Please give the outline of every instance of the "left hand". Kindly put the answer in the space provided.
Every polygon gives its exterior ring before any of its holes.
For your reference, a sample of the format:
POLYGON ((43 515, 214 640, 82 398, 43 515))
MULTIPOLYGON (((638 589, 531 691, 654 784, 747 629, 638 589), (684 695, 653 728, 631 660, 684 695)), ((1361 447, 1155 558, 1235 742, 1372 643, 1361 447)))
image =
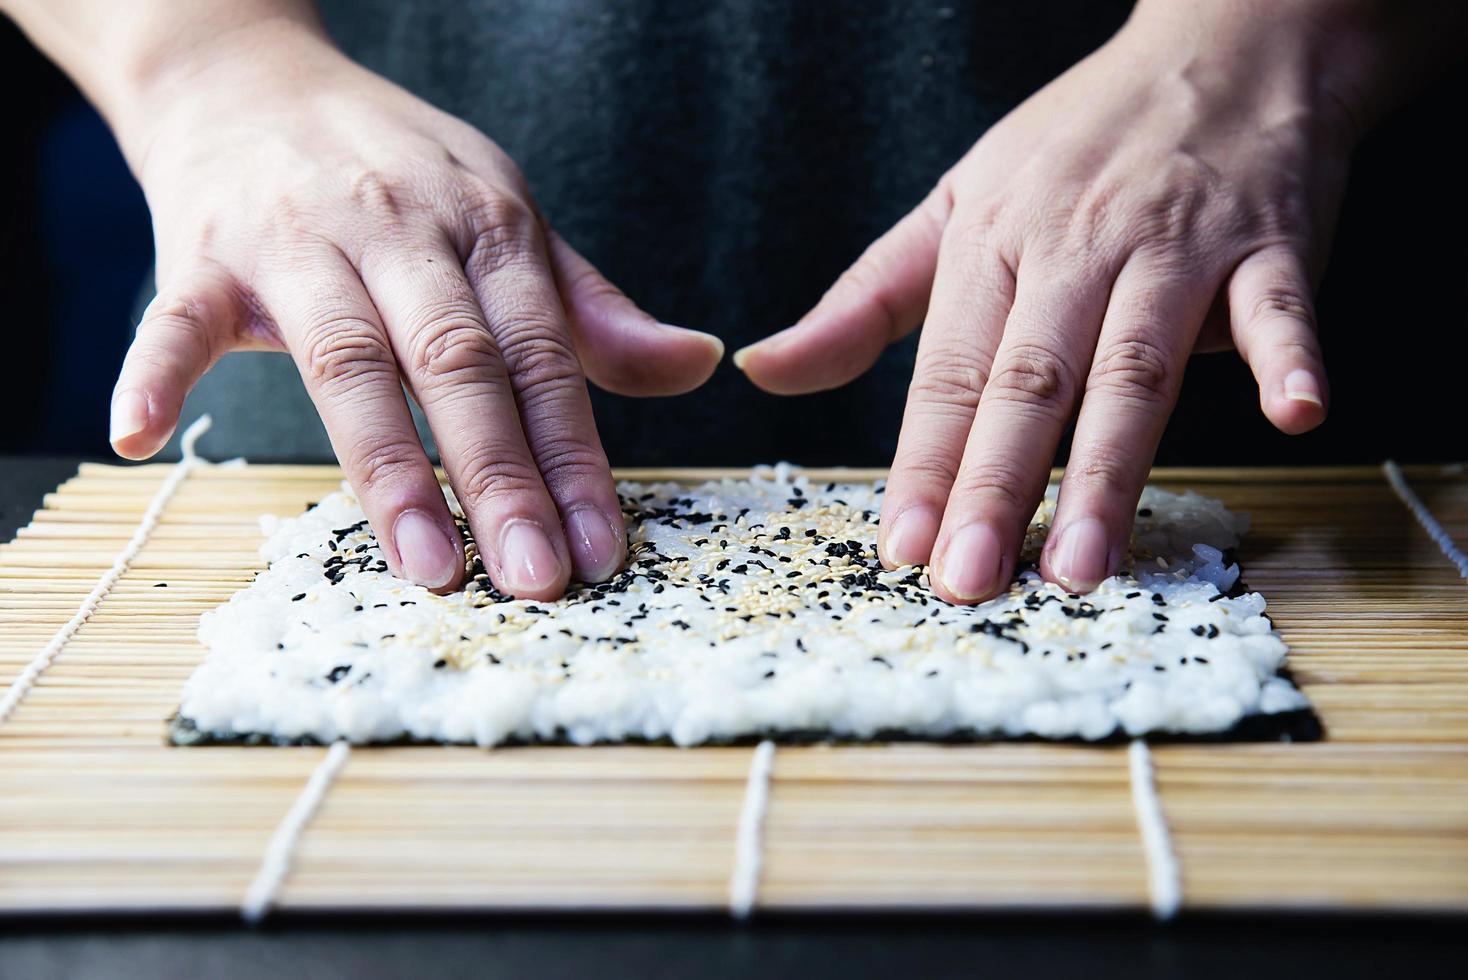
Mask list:
POLYGON ((1327 384, 1313 321, 1311 280, 1320 271, 1343 184, 1354 129, 1312 43, 1322 32, 1294 4, 1274 19, 1248 3, 1144 4, 1117 36, 995 125, 912 213, 872 245, 801 322, 736 354, 735 360, 758 386, 777 393, 806 392, 841 385, 869 368, 884 347, 926 322, 882 513, 879 551, 887 566, 931 562, 933 588, 949 602, 980 602, 1008 586, 1065 426, 1079 408, 1077 430, 1041 572, 1072 591, 1089 591, 1116 569, 1129 544, 1136 505, 1191 352, 1233 345, 1253 369, 1264 414, 1285 433, 1307 432, 1326 416, 1327 384))

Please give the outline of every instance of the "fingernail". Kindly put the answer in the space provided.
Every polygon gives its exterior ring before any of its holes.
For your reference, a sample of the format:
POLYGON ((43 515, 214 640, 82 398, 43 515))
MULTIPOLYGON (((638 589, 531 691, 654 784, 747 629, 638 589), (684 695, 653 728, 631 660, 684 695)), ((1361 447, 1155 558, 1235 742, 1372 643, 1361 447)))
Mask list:
POLYGON ((587 582, 602 582, 617 569, 621 560, 621 548, 620 539, 607 516, 594 506, 585 506, 572 511, 566 520, 572 560, 576 575, 581 580, 587 582))
POLYGON ((927 508, 915 506, 900 512, 886 536, 884 552, 889 562, 898 566, 924 563, 929 559, 939 526, 938 516, 927 508))
POLYGON ((1288 374, 1284 380, 1284 393, 1288 400, 1305 402, 1324 407, 1319 386, 1313 374, 1304 369, 1296 369, 1288 374))
POLYGON ((956 598, 964 600, 977 599, 995 591, 999 575, 1002 550, 998 534, 986 524, 976 523, 962 528, 951 537, 942 557, 940 576, 945 589, 956 598))
POLYGON ((659 322, 655 326, 660 329, 674 331, 684 335, 694 335, 718 350, 719 359, 723 356, 725 349, 723 341, 718 337, 710 333, 676 325, 659 322))
POLYGON ((127 390, 118 394, 114 399, 111 411, 109 439, 113 444, 144 430, 147 426, 149 415, 149 406, 146 394, 135 390, 127 390))
POLYGON ((461 560, 454 543, 436 521, 424 512, 417 510, 407 510, 398 517, 393 527, 393 540, 397 549, 402 572, 412 582, 430 589, 439 588, 451 582, 459 570, 461 560))
POLYGON ((505 527, 501 536, 500 564, 506 587, 513 593, 545 591, 556 585, 561 573, 560 560, 546 532, 535 523, 525 520, 512 520, 505 527))
POLYGON ((1108 544, 1105 528, 1098 519, 1086 517, 1069 524, 1061 533, 1055 564, 1056 575, 1063 585, 1075 592, 1091 591, 1106 578, 1109 572, 1108 544))
POLYGON ((737 350, 732 356, 732 361, 736 368, 743 371, 749 355, 756 345, 750 345, 737 350))

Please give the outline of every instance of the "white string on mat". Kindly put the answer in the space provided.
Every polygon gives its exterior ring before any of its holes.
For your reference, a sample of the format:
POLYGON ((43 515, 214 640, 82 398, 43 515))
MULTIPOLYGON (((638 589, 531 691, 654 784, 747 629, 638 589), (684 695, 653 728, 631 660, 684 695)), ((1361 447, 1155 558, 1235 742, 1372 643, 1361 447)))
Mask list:
POLYGON ((1399 466, 1393 460, 1386 460, 1382 467, 1387 480, 1396 494, 1408 508, 1422 527, 1447 558, 1452 561, 1464 578, 1468 580, 1468 555, 1464 554, 1407 482, 1399 466))
POLYGON ((1146 861, 1150 906, 1155 917, 1160 920, 1169 920, 1177 913, 1182 901, 1181 871, 1157 789, 1152 755, 1144 739, 1136 739, 1131 742, 1128 752, 1132 800, 1146 861))
POLYGON ((109 569, 103 573, 71 618, 59 628, 42 650, 27 664, 0 699, 0 725, 5 722, 31 690, 42 673, 48 668, 78 629, 85 624, 116 583, 128 569, 159 522, 168 503, 182 482, 194 468, 204 462, 195 451, 196 442, 211 426, 211 417, 206 414, 196 419, 185 431, 181 441, 182 457, 163 482, 148 505, 130 539, 114 559, 109 569))
POLYGON ((290 868, 291 860, 300 837, 314 814, 324 800, 335 779, 349 761, 351 750, 350 743, 344 740, 333 743, 274 832, 268 845, 260 868, 248 888, 241 906, 241 914, 247 924, 257 925, 268 911, 290 868))
POLYGON ((737 831, 735 861, 729 884, 729 906, 731 915, 738 920, 746 919, 754 908, 763 859, 763 827, 768 806, 771 774, 776 745, 768 739, 759 743, 752 755, 737 831))

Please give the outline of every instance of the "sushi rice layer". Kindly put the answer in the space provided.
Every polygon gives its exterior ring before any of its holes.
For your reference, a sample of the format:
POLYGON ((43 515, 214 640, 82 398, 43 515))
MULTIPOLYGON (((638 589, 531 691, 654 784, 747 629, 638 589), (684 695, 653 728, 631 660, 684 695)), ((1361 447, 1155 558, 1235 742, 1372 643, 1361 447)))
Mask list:
POLYGON ((882 484, 818 484, 786 464, 758 469, 750 480, 620 485, 631 545, 628 563, 609 583, 576 586, 557 602, 516 601, 496 592, 475 557, 468 589, 441 597, 392 576, 354 496, 344 488, 294 519, 263 518, 265 571, 226 604, 203 615, 198 634, 210 653, 185 686, 175 735, 367 742, 409 739, 494 745, 502 742, 668 740, 684 746, 758 736, 1101 739, 1125 734, 1226 732, 1247 718, 1307 709, 1306 699, 1280 672, 1287 651, 1256 593, 1228 596, 1240 573, 1225 557, 1247 524, 1214 499, 1148 488, 1140 503, 1126 570, 1083 597, 1043 581, 1034 567, 1055 507, 1053 486, 1031 525, 1018 577, 1004 595, 975 607, 952 606, 932 594, 924 567, 883 570, 874 551, 882 484))

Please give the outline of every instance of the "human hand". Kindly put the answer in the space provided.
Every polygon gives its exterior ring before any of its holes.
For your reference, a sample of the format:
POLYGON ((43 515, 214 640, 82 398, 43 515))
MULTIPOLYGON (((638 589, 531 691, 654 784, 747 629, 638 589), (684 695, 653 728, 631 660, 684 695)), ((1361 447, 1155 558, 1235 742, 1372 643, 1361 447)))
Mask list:
POLYGON ((1042 574, 1074 591, 1089 591, 1115 570, 1129 542, 1135 507, 1191 352, 1233 345, 1252 368, 1265 415, 1285 433, 1304 433, 1325 418, 1328 388, 1313 323, 1311 281, 1322 265, 1354 135, 1344 99, 1346 80, 1321 70, 1324 29, 1296 4, 1272 6, 1216 3, 1144 5, 1115 39, 1042 90, 985 134, 919 207, 871 246, 800 323, 737 353, 734 360, 758 386, 780 394, 839 386, 869 368, 883 348, 926 321, 881 517, 880 553, 887 566, 931 562, 933 588, 949 602, 978 602, 1007 587, 1065 425, 1080 411, 1055 521, 1042 558, 1042 574))
POLYGON ((600 582, 621 565, 626 535, 613 481, 596 431, 583 374, 615 393, 642 395, 681 393, 704 382, 722 356, 722 344, 709 335, 658 324, 613 287, 545 224, 512 160, 482 134, 345 59, 317 32, 271 21, 229 34, 228 48, 193 52, 189 68, 161 75, 145 106, 121 113, 120 140, 146 193, 154 220, 159 290, 129 351, 113 398, 111 443, 124 457, 143 458, 156 453, 176 427, 185 394, 221 355, 240 348, 290 351, 393 571, 432 589, 455 588, 464 572, 463 547, 410 417, 403 384, 423 407, 493 583, 520 598, 554 599, 572 577, 600 582))

